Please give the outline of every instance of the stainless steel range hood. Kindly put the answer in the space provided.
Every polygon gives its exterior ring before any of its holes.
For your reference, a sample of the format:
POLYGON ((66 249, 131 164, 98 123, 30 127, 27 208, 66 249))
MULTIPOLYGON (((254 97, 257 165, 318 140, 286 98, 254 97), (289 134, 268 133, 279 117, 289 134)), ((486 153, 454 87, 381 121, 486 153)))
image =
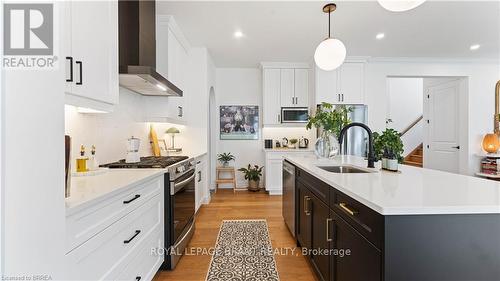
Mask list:
POLYGON ((121 86, 143 95, 154 96, 182 96, 184 92, 156 71, 156 33, 155 22, 156 18, 155 7, 155 1, 141 1, 119 0, 119 82, 121 86))

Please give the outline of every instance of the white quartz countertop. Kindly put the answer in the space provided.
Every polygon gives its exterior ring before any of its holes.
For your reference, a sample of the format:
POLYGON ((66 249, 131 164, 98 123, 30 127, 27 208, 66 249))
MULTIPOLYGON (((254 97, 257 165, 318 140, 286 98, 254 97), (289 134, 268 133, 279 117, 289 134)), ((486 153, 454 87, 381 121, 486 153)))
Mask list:
POLYGON ((164 169, 110 169, 105 173, 101 175, 73 177, 71 178, 70 197, 66 198, 66 216, 77 211, 98 200, 104 200, 128 187, 140 184, 156 177, 163 175, 167 171, 164 169))
POLYGON ((333 187, 383 215, 409 215, 432 214, 470 214, 491 213, 500 214, 500 182, 468 176, 415 167, 400 165, 400 173, 396 173, 380 170, 380 160, 376 165, 375 173, 337 174, 322 170, 318 166, 348 164, 366 169, 367 161, 360 157, 350 156, 339 156, 331 160, 318 159, 314 154, 306 155, 299 155, 289 154, 285 159, 333 187))

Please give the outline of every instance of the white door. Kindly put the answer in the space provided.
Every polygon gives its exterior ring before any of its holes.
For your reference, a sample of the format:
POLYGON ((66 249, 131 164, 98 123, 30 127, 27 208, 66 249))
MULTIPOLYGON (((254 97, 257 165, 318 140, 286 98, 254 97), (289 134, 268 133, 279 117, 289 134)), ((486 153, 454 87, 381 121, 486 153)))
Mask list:
POLYGON ((295 106, 298 107, 309 107, 309 101, 308 103, 309 97, 309 76, 308 74, 309 70, 307 69, 295 69, 294 89, 295 99, 295 106))
POLYGON ((424 167, 427 168, 457 173, 459 172, 459 153, 460 149, 459 136, 459 81, 454 81, 435 86, 429 87, 424 96, 424 120, 426 125, 424 129, 425 142, 424 145, 424 167))
POLYGON ((364 63, 344 63, 340 68, 340 103, 345 104, 364 104, 364 63))
POLYGON ((71 1, 71 55, 74 60, 74 83, 71 90, 73 94, 95 100, 113 104, 117 104, 119 95, 118 78, 118 6, 117 1, 71 1))
POLYGON ((295 107, 294 79, 294 69, 281 69, 281 90, 280 94, 281 102, 281 107, 295 107))
POLYGON ((339 78, 339 74, 337 70, 329 71, 325 71, 320 69, 316 66, 315 74, 316 104, 321 104, 322 102, 333 103, 340 103, 339 93, 338 95, 339 89, 339 84, 338 82, 339 78))
POLYGON ((280 75, 281 77, 280 69, 264 69, 263 82, 264 86, 263 105, 263 125, 273 125, 281 123, 280 88, 280 75))

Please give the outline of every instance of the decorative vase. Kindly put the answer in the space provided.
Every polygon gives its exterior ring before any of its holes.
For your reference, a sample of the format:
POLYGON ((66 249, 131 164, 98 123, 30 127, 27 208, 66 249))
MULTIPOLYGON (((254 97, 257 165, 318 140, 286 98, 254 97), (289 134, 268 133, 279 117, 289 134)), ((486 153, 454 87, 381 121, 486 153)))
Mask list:
POLYGON ((315 144, 315 153, 317 157, 322 158, 332 158, 338 155, 340 151, 340 146, 337 138, 335 134, 333 133, 324 131, 321 136, 322 137, 318 138, 315 144))
POLYGON ((222 163, 223 167, 228 167, 229 166, 229 162, 224 162, 222 163))
POLYGON ((251 191, 259 191, 259 188, 260 180, 254 181, 256 180, 249 180, 248 183, 248 190, 251 191))

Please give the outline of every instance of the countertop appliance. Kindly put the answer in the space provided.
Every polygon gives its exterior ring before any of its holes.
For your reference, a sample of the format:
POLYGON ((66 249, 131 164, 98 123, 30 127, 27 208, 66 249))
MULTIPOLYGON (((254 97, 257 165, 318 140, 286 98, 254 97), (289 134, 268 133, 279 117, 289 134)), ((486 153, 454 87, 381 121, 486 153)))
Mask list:
MULTIPOLYGON (((362 128, 358 127, 354 127, 347 131, 341 150, 343 154, 350 155, 365 157, 367 156, 368 139, 368 135, 366 131, 362 128)), ((345 105, 334 105, 334 109, 340 106, 344 106, 351 107, 353 111, 348 114, 349 119, 353 122, 362 123, 367 124, 367 118, 368 110, 366 105, 354 105, 349 104, 345 105)), ((321 130, 317 129, 317 137, 321 136, 321 130)), ((316 107, 321 107, 321 104, 316 107)))
POLYGON ((309 111, 307 107, 303 108, 287 108, 283 107, 281 110, 281 115, 282 119, 281 123, 307 123, 308 121, 309 111))
POLYGON ((194 218, 195 212, 195 166, 194 159, 186 156, 178 156, 160 157, 151 156, 147 157, 141 157, 139 163, 126 163, 124 158, 117 162, 101 165, 102 167, 115 168, 166 168, 165 179, 165 186, 164 198, 165 206, 164 210, 165 226, 164 238, 166 251, 165 260, 161 268, 164 269, 174 269, 181 257, 184 250, 194 233, 195 227, 195 222, 194 218))
POLYGON ((290 232, 294 237, 296 236, 295 227, 296 223, 295 212, 295 167, 291 164, 285 160, 283 163, 283 185, 282 208, 282 215, 287 226, 290 232))
POLYGON ((306 138, 302 137, 299 140, 299 148, 308 148, 309 142, 310 141, 306 138))
POLYGON ((183 96, 182 90, 156 71, 156 5, 155 1, 118 1, 119 25, 119 85, 143 95, 154 96, 183 96))

